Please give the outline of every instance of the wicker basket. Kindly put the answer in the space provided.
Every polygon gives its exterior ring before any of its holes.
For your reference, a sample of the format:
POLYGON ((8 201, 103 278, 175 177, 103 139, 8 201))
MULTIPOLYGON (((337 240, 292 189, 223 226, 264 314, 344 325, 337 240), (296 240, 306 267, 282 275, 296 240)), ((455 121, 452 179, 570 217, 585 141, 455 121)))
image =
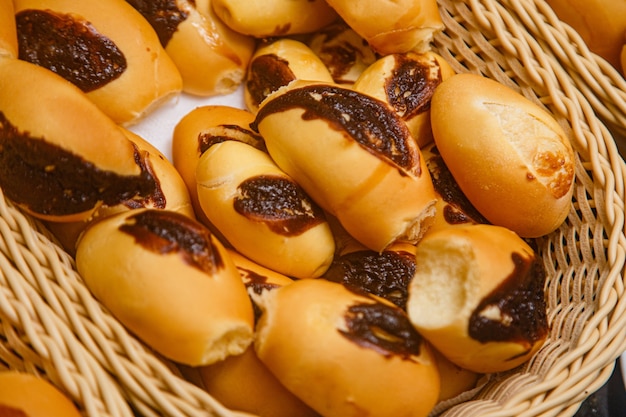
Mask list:
MULTIPOLYGON (((488 376, 479 388, 436 408, 432 414, 447 416, 572 416, 582 401, 609 378, 616 359, 626 348, 626 296, 624 292, 624 270, 626 254, 624 206, 626 166, 618 151, 611 131, 626 132, 626 85, 623 78, 604 61, 591 54, 575 32, 557 20, 545 3, 531 0, 473 1, 438 0, 447 30, 435 38, 434 47, 461 72, 479 73, 501 82, 550 110, 567 131, 578 153, 575 192, 569 217, 559 231, 537 241, 549 275, 546 287, 551 331, 548 342, 529 363, 514 371, 488 376)), ((42 225, 20 212, 1 195, 0 210, 0 367, 27 371, 47 378, 70 396, 87 416, 242 416, 247 414, 227 410, 202 390, 180 378, 172 366, 132 336, 89 293, 75 269, 72 258, 59 247, 42 225)))

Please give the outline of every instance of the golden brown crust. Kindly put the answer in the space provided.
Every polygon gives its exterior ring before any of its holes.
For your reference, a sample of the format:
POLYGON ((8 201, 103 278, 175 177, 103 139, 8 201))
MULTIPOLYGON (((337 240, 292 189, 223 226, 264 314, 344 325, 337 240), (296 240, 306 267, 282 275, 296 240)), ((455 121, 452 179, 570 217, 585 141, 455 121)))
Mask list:
POLYGON ((237 270, 220 242, 202 225, 180 214, 163 210, 138 209, 111 216, 93 224, 82 234, 77 246, 76 260, 77 268, 90 290, 126 327, 159 353, 174 361, 191 366, 205 365, 219 361, 230 355, 241 354, 250 345, 253 335, 253 314, 251 302, 237 270))
POLYGON ((317 206, 295 181, 277 167, 268 154, 245 143, 237 141, 227 141, 212 146, 201 156, 196 173, 198 199, 204 214, 235 249, 260 264, 291 277, 304 278, 315 278, 323 274, 331 263, 334 252, 334 240, 322 210, 317 206))
POLYGON ((328 212, 336 217, 349 234, 372 250, 380 251, 398 239, 415 243, 425 233, 434 214, 435 194, 430 176, 419 151, 405 124, 386 103, 356 91, 335 85, 314 83, 297 80, 266 99, 257 115, 256 126, 265 139, 269 153, 279 166, 304 188, 311 197, 328 212))
POLYGON ((171 38, 165 46, 165 50, 173 60, 180 72, 183 80, 183 90, 188 93, 201 96, 212 96, 232 93, 244 80, 246 69, 255 47, 255 42, 253 38, 234 31, 224 24, 215 14, 212 7, 212 2, 206 0, 191 2, 184 0, 178 2, 186 17, 177 27, 171 38))
POLYGON ((359 415, 365 412, 378 416, 426 416, 434 405, 439 393, 439 377, 434 358, 430 349, 413 330, 402 310, 361 293, 353 292, 340 284, 319 279, 297 281, 292 284, 262 294, 260 302, 264 312, 257 326, 258 331, 254 346, 259 358, 287 388, 324 416, 336 416, 359 415))
POLYGON ((123 0, 115 0, 104 2, 77 2, 70 0, 55 1, 53 5, 41 0, 16 0, 15 5, 21 49, 28 43, 28 50, 24 52, 24 58, 56 70, 63 76, 77 85, 110 117, 119 124, 133 124, 161 103, 182 91, 182 81, 178 70, 161 45, 153 29, 142 16, 123 0), (73 51, 63 45, 71 45, 84 38, 85 45, 98 45, 101 49, 92 49, 89 54, 82 57, 88 64, 82 62, 76 69, 70 57, 73 51), (58 52, 67 49, 66 54, 58 53, 48 57, 44 44, 55 41, 58 52))
POLYGON ((138 159, 137 148, 126 136, 123 130, 108 117, 74 85, 45 68, 18 59, 2 59, 0 63, 0 130, 4 151, 2 155, 5 160, 2 165, 4 190, 11 198, 37 217, 58 221, 72 221, 84 219, 101 203, 114 204, 137 195, 147 195, 154 187, 154 182, 138 159), (65 161, 63 165, 57 163, 62 157, 65 161), (77 169, 81 169, 81 175, 76 175, 77 169), (16 189, 14 193, 10 192, 11 187, 16 189))
POLYGON ((228 0, 213 0, 212 3, 216 13, 222 21, 234 30, 241 33, 259 38, 263 38, 298 34, 311 33, 336 20, 337 16, 331 7, 323 0, 294 0, 290 1, 272 0, 261 2, 256 1, 228 0))
POLYGON ((27 373, 15 371, 1 371, 0 376, 0 414, 4 416, 43 417, 51 416, 80 417, 81 413, 67 395, 46 380, 27 373))
POLYGON ((369 43, 374 50, 383 55, 392 53, 413 51, 422 52, 429 51, 433 34, 444 29, 436 0, 412 0, 386 1, 370 0, 357 2, 349 0, 327 0, 328 4, 358 33, 369 43))
POLYGON ((552 232, 562 224, 570 211, 574 182, 575 168, 574 151, 567 135, 550 113, 514 91, 495 81, 474 74, 459 74, 448 79, 436 89, 431 102, 431 121, 436 145, 444 161, 463 192, 481 214, 492 223, 507 227, 524 237, 537 237, 552 232))
POLYGON ((543 290, 545 277, 543 265, 529 245, 513 232, 503 227, 488 225, 470 225, 443 229, 425 236, 416 247, 416 273, 409 287, 408 314, 416 329, 440 352, 449 360, 462 368, 479 373, 488 373, 510 370, 527 361, 543 345, 548 333, 547 313, 543 290))

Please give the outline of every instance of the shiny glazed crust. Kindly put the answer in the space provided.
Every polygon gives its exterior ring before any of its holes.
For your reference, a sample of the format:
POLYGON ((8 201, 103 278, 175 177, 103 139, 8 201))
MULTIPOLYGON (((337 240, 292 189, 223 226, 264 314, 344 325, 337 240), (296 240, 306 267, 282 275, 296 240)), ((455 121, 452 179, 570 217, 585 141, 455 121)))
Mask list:
POLYGON ((110 117, 117 123, 128 125, 134 123, 164 101, 179 93, 183 87, 179 71, 160 44, 154 31, 147 21, 124 0, 111 0, 106 2, 61 0, 51 3, 44 0, 14 0, 16 14, 26 10, 37 10, 72 15, 73 18, 86 21, 100 34, 111 40, 123 54, 128 65, 122 75, 101 87, 87 93, 88 97, 92 100, 110 117))
POLYGON ((209 234, 209 239, 200 224, 187 228, 188 218, 171 212, 151 210, 133 210, 108 217, 91 225, 78 241, 76 258, 77 268, 91 291, 125 326, 158 352, 170 359, 183 364, 197 366, 213 363, 233 354, 240 354, 252 343, 253 315, 251 302, 237 270, 220 242, 209 234), (192 258, 199 264, 190 262, 184 242, 177 239, 189 236, 192 240, 198 231, 204 236, 208 252, 192 258), (127 229, 137 225, 137 218, 148 212, 157 213, 155 227, 162 232, 158 235, 143 229, 127 229), (171 224, 184 226, 171 230, 171 224), (171 249, 158 251, 159 247, 171 249))
POLYGON ((537 105, 510 89, 495 81, 474 74, 458 74, 448 79, 436 89, 431 102, 431 120, 435 142, 442 157, 461 189, 481 214, 494 224, 507 227, 524 237, 538 237, 552 232, 562 224, 570 211, 574 180, 574 151, 565 132, 552 116, 537 105))
POLYGON ((379 305, 373 298, 351 292, 343 285, 323 280, 302 280, 276 290, 264 292, 259 301, 264 312, 258 324, 258 335, 254 345, 259 358, 285 386, 322 415, 330 417, 357 415, 365 410, 374 416, 426 416, 436 401, 439 391, 439 377, 434 357, 425 343, 420 346, 418 356, 405 357, 345 336, 341 333, 346 330, 346 313, 352 305, 379 305))

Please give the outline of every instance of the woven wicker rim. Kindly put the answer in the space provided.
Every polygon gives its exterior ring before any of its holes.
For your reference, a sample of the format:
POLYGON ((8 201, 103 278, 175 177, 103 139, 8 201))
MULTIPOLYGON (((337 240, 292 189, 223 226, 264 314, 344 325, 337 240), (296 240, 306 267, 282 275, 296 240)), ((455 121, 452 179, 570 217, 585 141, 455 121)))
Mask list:
MULTIPOLYGON (((513 371, 489 376, 479 389, 437 407, 432 415, 455 416, 500 416, 573 415, 581 402, 607 380, 619 355, 626 349, 626 298, 623 293, 626 240, 624 233, 624 182, 626 168, 608 128, 626 131, 626 85, 623 78, 608 64, 590 53, 578 35, 559 21, 544 2, 527 0, 475 1, 438 0, 447 30, 434 39, 435 50, 451 62, 457 71, 482 74, 509 86, 551 111, 570 135, 578 154, 576 190, 568 220, 558 231, 538 241, 550 277, 546 289, 552 330, 547 344, 527 365, 513 371)), ((47 229, 15 208, 3 195, 0 199, 0 339, 0 367, 39 374, 65 391, 88 416, 133 416, 135 412, 148 416, 244 416, 226 409, 206 393, 179 377, 173 367, 133 337, 92 298, 75 269, 72 258, 53 242, 47 229)))

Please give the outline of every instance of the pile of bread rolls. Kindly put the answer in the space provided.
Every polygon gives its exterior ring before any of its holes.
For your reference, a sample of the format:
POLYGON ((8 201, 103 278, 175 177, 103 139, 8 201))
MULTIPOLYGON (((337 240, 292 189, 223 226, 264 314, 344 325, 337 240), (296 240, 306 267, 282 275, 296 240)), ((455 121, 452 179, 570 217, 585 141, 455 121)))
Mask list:
POLYGON ((559 228, 569 215, 574 183, 574 153, 566 133, 547 111, 510 89, 479 75, 456 74, 444 59, 429 49, 433 35, 444 29, 435 0, 361 3, 335 0, 270 1, 260 7, 252 1, 175 1, 166 6, 123 0, 90 1, 0 0, 0 73, 0 188, 17 206, 45 222, 76 261, 77 268, 97 300, 148 346, 179 366, 181 374, 231 408, 265 416, 426 416, 438 402, 450 399, 475 386, 481 375, 510 370, 527 362, 548 338, 543 263, 531 242, 559 228), (171 162, 149 142, 126 129, 164 101, 180 94, 212 95, 227 94, 242 85, 245 109, 216 104, 197 107, 180 119, 172 133, 171 162), (84 50, 77 61, 68 40, 78 39, 84 50))

